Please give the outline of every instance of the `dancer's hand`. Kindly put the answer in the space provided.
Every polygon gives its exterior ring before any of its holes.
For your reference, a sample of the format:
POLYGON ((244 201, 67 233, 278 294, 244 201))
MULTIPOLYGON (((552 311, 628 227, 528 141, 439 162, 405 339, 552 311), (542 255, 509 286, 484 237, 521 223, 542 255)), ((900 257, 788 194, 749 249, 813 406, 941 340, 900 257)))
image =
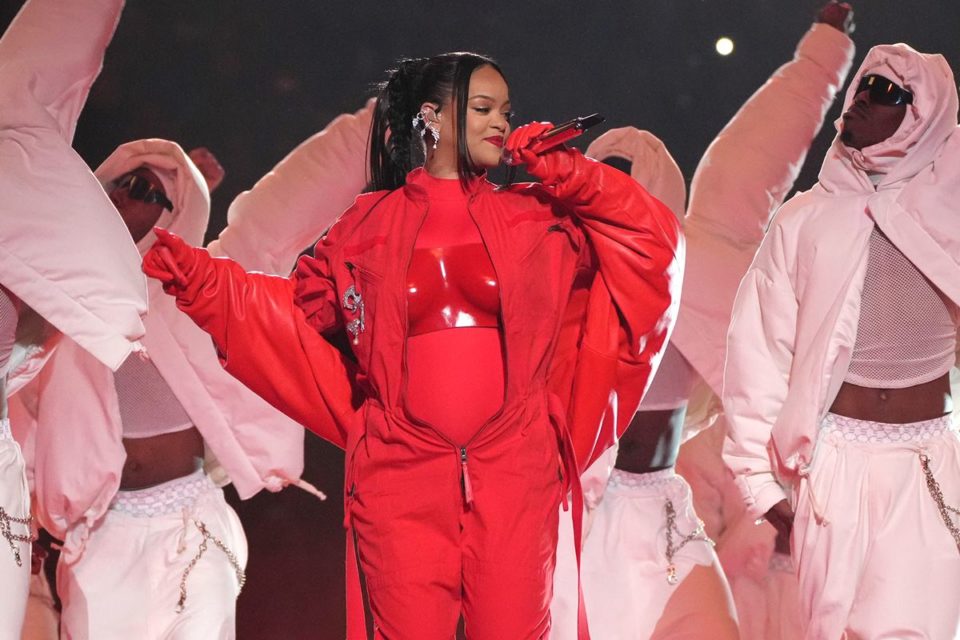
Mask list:
POLYGON ((794 517, 794 513, 788 501, 784 499, 775 504, 771 509, 767 511, 764 517, 777 531, 777 536, 775 544, 776 552, 790 554, 790 538, 792 531, 794 517))
POLYGON ((157 240, 144 257, 142 267, 145 274, 160 281, 166 293, 174 295, 179 291, 185 289, 188 283, 187 274, 193 270, 197 260, 194 249, 177 236, 159 227, 153 227, 157 240))
POLYGON ((815 22, 827 24, 848 35, 852 34, 855 29, 854 18, 854 12, 850 4, 846 2, 839 2, 836 0, 831 0, 819 11, 815 22))
POLYGON ((188 155, 197 167, 204 179, 208 187, 208 191, 212 194, 222 182, 225 176, 225 170, 216 157, 210 150, 204 147, 199 147, 190 151, 188 155))
POLYGON ((548 122, 535 122, 520 127, 513 131, 508 138, 504 147, 504 155, 509 165, 515 165, 524 164, 528 173, 537 178, 543 180, 555 174, 552 159, 556 157, 557 153, 563 154, 566 149, 562 144, 550 149, 539 155, 526 148, 539 136, 555 126, 548 122))

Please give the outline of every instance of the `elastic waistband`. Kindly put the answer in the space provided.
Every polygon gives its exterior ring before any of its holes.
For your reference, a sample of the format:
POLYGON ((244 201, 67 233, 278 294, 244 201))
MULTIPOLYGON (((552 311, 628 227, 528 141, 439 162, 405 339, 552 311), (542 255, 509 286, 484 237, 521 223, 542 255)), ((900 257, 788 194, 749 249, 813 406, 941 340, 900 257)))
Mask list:
POLYGON ((13 438, 9 419, 0 419, 0 441, 8 440, 12 442, 13 438))
POLYGON ((153 517, 178 512, 193 506, 199 497, 218 488, 201 469, 189 475, 148 488, 128 491, 118 491, 110 505, 109 510, 135 517, 153 517))
POLYGON ((870 443, 913 443, 922 442, 955 430, 950 414, 929 420, 900 424, 861 420, 828 412, 821 423, 821 433, 826 436, 832 434, 847 442, 870 443))
POLYGON ((654 496, 663 494, 666 489, 684 480, 676 474, 675 469, 671 467, 666 469, 643 473, 632 473, 617 469, 613 470, 608 482, 608 491, 638 495, 647 495, 654 496))

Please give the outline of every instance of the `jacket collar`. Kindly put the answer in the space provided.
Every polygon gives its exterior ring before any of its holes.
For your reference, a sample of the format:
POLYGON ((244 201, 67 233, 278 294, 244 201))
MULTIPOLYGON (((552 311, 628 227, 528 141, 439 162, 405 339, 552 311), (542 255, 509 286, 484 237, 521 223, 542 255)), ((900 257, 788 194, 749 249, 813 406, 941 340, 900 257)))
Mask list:
MULTIPOLYGON (((427 199, 427 190, 429 182, 433 179, 422 166, 413 170, 407 174, 405 185, 403 187, 405 194, 413 200, 424 201, 427 199)), ((468 198, 472 199, 476 194, 482 191, 492 191, 495 186, 486 179, 486 172, 485 172, 467 181, 466 190, 468 198)))

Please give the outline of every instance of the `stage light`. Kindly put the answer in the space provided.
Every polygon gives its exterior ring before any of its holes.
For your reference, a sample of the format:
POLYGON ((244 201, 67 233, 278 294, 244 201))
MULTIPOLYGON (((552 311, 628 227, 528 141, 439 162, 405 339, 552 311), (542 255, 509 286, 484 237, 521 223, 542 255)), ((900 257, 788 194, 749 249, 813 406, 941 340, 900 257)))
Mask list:
POLYGON ((719 38, 716 42, 715 46, 716 52, 722 56, 729 56, 734 50, 734 43, 732 39, 724 36, 719 38))

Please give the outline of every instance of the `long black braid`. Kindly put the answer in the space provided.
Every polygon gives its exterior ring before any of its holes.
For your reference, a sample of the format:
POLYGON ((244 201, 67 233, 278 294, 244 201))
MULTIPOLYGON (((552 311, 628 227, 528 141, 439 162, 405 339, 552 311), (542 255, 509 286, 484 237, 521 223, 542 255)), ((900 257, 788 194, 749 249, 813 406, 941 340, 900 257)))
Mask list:
POLYGON ((426 57, 401 60, 395 69, 391 71, 389 79, 381 85, 371 131, 371 175, 375 189, 394 189, 404 184, 406 174, 424 161, 424 150, 414 133, 412 122, 413 116, 418 112, 420 104, 415 104, 423 67, 427 61, 426 57))

